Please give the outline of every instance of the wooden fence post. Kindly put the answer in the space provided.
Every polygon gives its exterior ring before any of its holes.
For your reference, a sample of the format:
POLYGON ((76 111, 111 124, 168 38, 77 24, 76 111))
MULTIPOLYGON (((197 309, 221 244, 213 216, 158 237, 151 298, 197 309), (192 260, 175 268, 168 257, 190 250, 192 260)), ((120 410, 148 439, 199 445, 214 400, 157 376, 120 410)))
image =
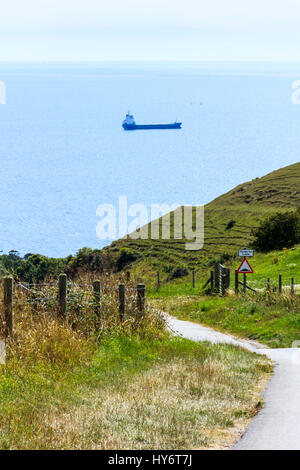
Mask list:
POLYGON ((145 285, 141 284, 138 284, 137 287, 137 302, 139 314, 142 316, 145 312, 145 285))
POLYGON ((235 270, 235 294, 238 295, 239 293, 239 283, 238 270, 235 270))
POLYGON ((160 290, 160 273, 158 270, 157 275, 157 289, 160 290))
POLYGON ((192 273, 192 287, 195 288, 195 270, 193 270, 192 273))
POLYGON ((12 339, 13 335, 13 281, 12 277, 5 277, 4 280, 4 309, 5 331, 5 336, 6 338, 11 337, 12 339))
POLYGON ((58 295, 59 311, 59 315, 65 318, 66 317, 67 307, 67 275, 65 274, 60 274, 59 276, 58 289, 58 295))
POLYGON ((126 279, 128 283, 130 280, 130 271, 127 271, 126 274, 126 279))
POLYGON ((295 290, 295 282, 293 277, 291 280, 291 295, 294 296, 295 290))
POLYGON ((210 276, 210 280, 211 292, 213 292, 214 286, 214 271, 211 271, 210 276))
POLYGON ((218 266, 216 263, 214 271, 214 287, 216 292, 219 292, 220 287, 220 283, 219 279, 220 275, 218 266))
POLYGON ((125 308, 125 286, 124 284, 120 284, 119 287, 119 312, 120 320, 122 321, 124 320, 125 308))
POLYGON ((230 273, 231 275, 230 270, 230 268, 225 268, 225 272, 226 276, 225 278, 226 280, 225 284, 225 288, 227 291, 230 287, 230 277, 231 279, 230 273))
POLYGON ((282 275, 279 275, 279 294, 283 293, 282 292, 282 275))
POLYGON ((98 317, 100 316, 101 300, 101 284, 99 280, 95 280, 93 283, 94 302, 94 311, 96 316, 98 317))

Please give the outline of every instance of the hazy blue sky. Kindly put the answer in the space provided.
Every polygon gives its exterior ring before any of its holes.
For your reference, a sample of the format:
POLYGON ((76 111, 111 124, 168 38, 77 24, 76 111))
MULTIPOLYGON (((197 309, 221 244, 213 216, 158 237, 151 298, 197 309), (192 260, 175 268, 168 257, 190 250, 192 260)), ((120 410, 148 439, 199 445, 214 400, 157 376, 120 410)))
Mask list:
POLYGON ((8 0, 2 1, 0 8, 0 60, 195 60, 291 60, 300 59, 300 0, 125 0, 8 0))

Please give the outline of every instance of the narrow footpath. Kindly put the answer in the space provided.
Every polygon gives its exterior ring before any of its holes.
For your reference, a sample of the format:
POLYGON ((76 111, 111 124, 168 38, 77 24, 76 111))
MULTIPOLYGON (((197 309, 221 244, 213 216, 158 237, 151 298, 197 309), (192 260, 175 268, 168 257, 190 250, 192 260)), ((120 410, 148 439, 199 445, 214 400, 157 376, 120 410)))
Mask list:
POLYGON ((256 353, 264 354, 276 363, 273 375, 263 395, 264 407, 252 420, 248 429, 239 441, 232 449, 237 450, 300 450, 300 349, 294 348, 270 349, 254 341, 242 340, 230 335, 224 334, 198 324, 186 321, 182 321, 170 316, 166 315, 169 329, 179 336, 196 341, 208 341, 212 343, 226 343, 242 347, 256 353))

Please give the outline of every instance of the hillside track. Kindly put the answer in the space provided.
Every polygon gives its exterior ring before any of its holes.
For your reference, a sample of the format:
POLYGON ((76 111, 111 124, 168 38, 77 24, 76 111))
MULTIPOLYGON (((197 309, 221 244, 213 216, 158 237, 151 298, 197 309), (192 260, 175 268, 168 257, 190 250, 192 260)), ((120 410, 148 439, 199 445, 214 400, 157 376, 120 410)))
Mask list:
POLYGON ((215 344, 224 343, 242 347, 252 352, 265 355, 275 362, 274 373, 263 395, 264 407, 252 420, 249 427, 240 440, 234 445, 233 450, 300 450, 300 349, 292 348, 269 349, 257 342, 237 338, 233 336, 218 332, 205 326, 187 321, 183 321, 166 314, 168 328, 175 334, 194 341, 208 341, 215 344))

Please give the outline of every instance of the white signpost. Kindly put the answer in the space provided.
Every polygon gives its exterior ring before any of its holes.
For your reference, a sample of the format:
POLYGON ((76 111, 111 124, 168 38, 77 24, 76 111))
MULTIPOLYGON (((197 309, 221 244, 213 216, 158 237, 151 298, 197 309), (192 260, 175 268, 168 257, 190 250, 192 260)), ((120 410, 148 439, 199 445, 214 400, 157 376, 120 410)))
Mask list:
POLYGON ((254 255, 254 250, 250 249, 240 249, 239 252, 239 256, 245 258, 249 257, 253 257, 254 255))

